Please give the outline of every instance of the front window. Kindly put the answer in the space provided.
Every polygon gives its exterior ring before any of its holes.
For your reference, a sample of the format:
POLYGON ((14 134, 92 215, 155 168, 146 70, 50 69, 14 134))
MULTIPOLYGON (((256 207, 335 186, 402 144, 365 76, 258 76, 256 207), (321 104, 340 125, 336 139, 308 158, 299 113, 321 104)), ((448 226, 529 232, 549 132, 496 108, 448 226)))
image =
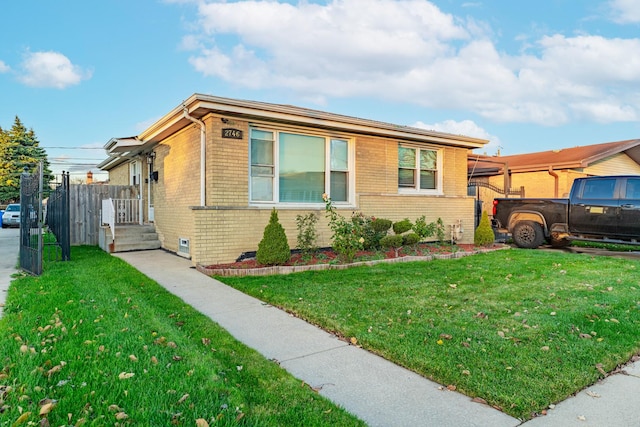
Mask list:
POLYGON ((439 190, 440 186, 440 151, 435 149, 404 146, 400 145, 398 149, 398 186, 400 190, 404 190, 428 192, 433 192, 439 190))
POLYGON ((347 202, 349 198, 350 164, 349 144, 347 140, 285 132, 252 129, 250 143, 250 177, 251 201, 256 202, 287 203, 323 203, 322 194, 327 193, 335 202, 347 202))

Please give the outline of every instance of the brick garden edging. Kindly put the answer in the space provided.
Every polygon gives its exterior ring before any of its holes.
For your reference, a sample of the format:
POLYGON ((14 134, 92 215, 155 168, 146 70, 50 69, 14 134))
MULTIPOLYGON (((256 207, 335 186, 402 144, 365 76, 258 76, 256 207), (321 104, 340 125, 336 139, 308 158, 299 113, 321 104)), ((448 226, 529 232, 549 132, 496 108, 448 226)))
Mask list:
POLYGON ((480 253, 485 253, 503 249, 507 249, 510 247, 505 245, 497 248, 483 249, 477 249, 473 251, 462 251, 445 254, 435 254, 424 256, 407 256, 392 258, 357 262, 346 264, 324 264, 289 266, 275 266, 243 269, 237 268, 220 268, 222 269, 208 268, 198 264, 195 268, 200 272, 209 276, 217 276, 230 277, 259 276, 281 274, 287 274, 306 271, 333 270, 341 270, 357 266, 371 266, 382 263, 412 262, 417 261, 430 261, 434 259, 453 259, 460 258, 480 253))

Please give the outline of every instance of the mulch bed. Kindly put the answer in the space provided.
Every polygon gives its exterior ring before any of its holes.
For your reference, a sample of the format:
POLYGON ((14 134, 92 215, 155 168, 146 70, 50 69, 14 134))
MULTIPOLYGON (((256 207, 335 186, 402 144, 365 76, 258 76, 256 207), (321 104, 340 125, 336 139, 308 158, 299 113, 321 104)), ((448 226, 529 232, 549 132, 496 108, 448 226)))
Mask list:
POLYGON ((401 249, 396 257, 394 249, 386 252, 376 251, 362 251, 357 254, 353 263, 347 264, 341 263, 336 253, 330 249, 324 249, 311 257, 305 257, 299 253, 292 254, 291 258, 286 264, 275 266, 266 266, 258 264, 254 257, 231 263, 219 264, 204 266, 197 265, 197 269, 203 273, 212 276, 247 276, 277 274, 286 274, 300 271, 334 269, 343 269, 358 265, 372 265, 383 262, 395 262, 418 261, 437 259, 457 258, 481 252, 485 252, 503 248, 506 246, 495 244, 489 247, 478 247, 472 244, 441 245, 435 244, 420 244, 415 247, 401 249))

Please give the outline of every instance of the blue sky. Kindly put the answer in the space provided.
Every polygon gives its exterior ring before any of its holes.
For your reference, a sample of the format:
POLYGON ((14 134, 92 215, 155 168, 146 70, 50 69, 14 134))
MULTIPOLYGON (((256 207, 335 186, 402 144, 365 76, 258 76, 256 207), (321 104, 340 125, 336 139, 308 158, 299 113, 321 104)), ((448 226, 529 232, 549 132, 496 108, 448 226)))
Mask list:
POLYGON ((506 155, 638 138, 640 134, 640 2, 633 0, 542 0, 534 1, 374 0, 237 1, 189 0, 106 0, 98 2, 82 0, 24 0, 3 2, 1 9, 0 44, 0 127, 10 128, 16 115, 35 131, 56 172, 67 170, 78 180, 107 156, 102 148, 110 138, 136 135, 194 93, 287 104, 382 121, 489 139, 491 143, 481 152, 506 155))

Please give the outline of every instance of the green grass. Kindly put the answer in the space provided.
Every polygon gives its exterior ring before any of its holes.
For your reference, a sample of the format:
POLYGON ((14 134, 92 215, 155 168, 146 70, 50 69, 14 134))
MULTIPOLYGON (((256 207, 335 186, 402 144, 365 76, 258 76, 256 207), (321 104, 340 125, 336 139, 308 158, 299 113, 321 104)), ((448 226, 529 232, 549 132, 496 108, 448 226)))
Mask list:
POLYGON ((41 425, 39 414, 46 402, 55 401, 55 406, 44 416, 52 426, 143 425, 147 426, 196 425, 196 420, 203 419, 210 425, 276 426, 289 425, 327 426, 364 424, 314 392, 309 386, 294 378, 274 363, 238 342, 216 324, 125 263, 93 247, 79 247, 72 250, 72 262, 47 262, 42 277, 21 276, 12 282, 0 327, 0 426, 21 425, 41 425))
POLYGON ((640 262, 604 257, 595 257, 559 252, 510 249, 458 259, 398 264, 383 264, 340 271, 307 272, 281 276, 230 278, 219 278, 226 283, 349 339, 353 338, 363 347, 440 383, 453 386, 470 396, 483 398, 491 404, 520 419, 526 419, 603 377, 602 371, 611 371, 640 350, 640 262))

